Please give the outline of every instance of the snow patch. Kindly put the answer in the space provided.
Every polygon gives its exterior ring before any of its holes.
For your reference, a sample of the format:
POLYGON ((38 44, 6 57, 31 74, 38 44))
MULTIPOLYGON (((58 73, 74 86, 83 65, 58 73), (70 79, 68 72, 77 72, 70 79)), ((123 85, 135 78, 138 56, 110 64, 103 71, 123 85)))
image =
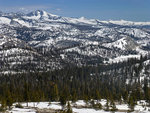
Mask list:
POLYGON ((11 19, 4 17, 0 17, 0 24, 10 24, 11 20, 11 19))
POLYGON ((129 55, 127 56, 120 56, 113 59, 109 59, 108 63, 109 62, 110 63, 115 63, 125 61, 131 58, 138 58, 139 59, 141 55, 129 55))

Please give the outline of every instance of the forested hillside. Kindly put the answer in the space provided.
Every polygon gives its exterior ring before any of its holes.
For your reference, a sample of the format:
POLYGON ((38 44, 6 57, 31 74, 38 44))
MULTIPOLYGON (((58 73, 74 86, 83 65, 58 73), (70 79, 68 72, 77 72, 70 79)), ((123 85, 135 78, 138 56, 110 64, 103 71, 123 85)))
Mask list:
POLYGON ((87 101, 91 99, 99 100, 101 99, 105 99, 111 102, 121 102, 130 104, 134 106, 138 100, 142 100, 150 101, 149 74, 150 74, 149 69, 150 69, 149 58, 148 56, 144 57, 139 58, 141 59, 130 59, 126 61, 113 64, 101 65, 97 66, 75 67, 71 66, 67 68, 58 70, 46 72, 26 73, 11 75, 0 75, 0 98, 3 106, 10 106, 14 102, 31 102, 50 101, 48 102, 55 101, 59 101, 63 104, 70 100, 75 101, 81 99, 87 101))

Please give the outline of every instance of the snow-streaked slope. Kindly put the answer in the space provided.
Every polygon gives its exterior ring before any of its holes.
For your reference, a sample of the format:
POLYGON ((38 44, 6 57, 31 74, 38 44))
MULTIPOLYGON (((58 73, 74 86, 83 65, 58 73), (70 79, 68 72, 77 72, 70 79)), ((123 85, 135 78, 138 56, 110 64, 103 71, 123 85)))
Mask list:
MULTIPOLYGON (((122 21, 104 21, 93 19, 88 19, 83 17, 79 18, 62 17, 43 11, 38 10, 32 12, 28 14, 6 13, 0 16, 1 20, 0 27, 0 34, 11 37, 9 39, 13 40, 9 42, 7 38, 0 38, 0 44, 2 48, 4 44, 5 45, 12 45, 19 50, 22 49, 21 45, 26 44, 29 48, 33 48, 39 51, 39 53, 44 53, 44 55, 49 55, 50 51, 58 51, 55 55, 50 55, 52 57, 56 58, 56 59, 52 61, 54 66, 55 60, 59 62, 61 59, 65 62, 71 62, 76 65, 82 65, 89 64, 86 62, 91 62, 97 64, 104 62, 104 59, 108 59, 106 60, 117 58, 121 56, 126 56, 127 58, 131 55, 145 55, 149 53, 150 49, 150 31, 148 22, 140 24, 139 28, 139 23, 135 22, 131 22, 120 20, 122 21), (45 48, 43 49, 39 50, 39 48, 45 48), (142 26, 146 24, 148 26, 142 26), (55 56, 57 54, 57 57, 55 56)), ((52 59, 49 56, 45 59, 52 59)), ((9 46, 10 50, 12 49, 12 46, 9 46)))
POLYGON ((0 17, 0 24, 10 24, 11 20, 8 18, 4 17, 0 17))
POLYGON ((60 61, 59 61, 54 58, 50 58, 52 57, 50 53, 49 56, 49 57, 42 55, 44 54, 40 52, 42 51, 37 51, 37 50, 31 47, 25 42, 19 39, 3 35, 0 35, 0 42, 1 40, 0 47, 0 63, 1 61, 0 69, 0 73, 15 73, 16 69, 18 73, 19 72, 26 72, 26 70, 30 71, 39 70, 52 70, 56 68, 61 68, 61 66, 60 61))
POLYGON ((119 20, 115 21, 114 20, 110 20, 108 21, 103 21, 101 22, 107 23, 111 23, 119 25, 132 26, 139 25, 137 26, 150 25, 150 22, 135 22, 123 20, 119 20))
POLYGON ((150 38, 150 34, 146 32, 143 30, 135 28, 122 28, 118 31, 121 33, 123 33, 135 36, 135 37, 144 38, 150 38))
POLYGON ((120 56, 113 59, 108 59, 110 60, 106 63, 114 63, 126 61, 129 59, 134 58, 140 59, 140 55, 129 55, 125 56, 120 56))
POLYGON ((28 27, 32 27, 31 26, 29 22, 22 21, 24 20, 17 19, 13 19, 13 21, 15 21, 19 23, 20 25, 28 27))
POLYGON ((127 37, 124 37, 114 42, 106 44, 103 45, 110 48, 112 47, 116 47, 121 49, 122 50, 127 50, 128 49, 133 50, 137 48, 138 46, 139 45, 135 43, 137 42, 134 42, 131 38, 127 37))
POLYGON ((97 23, 95 19, 87 19, 84 17, 77 18, 73 18, 63 17, 64 21, 68 23, 78 24, 81 25, 86 25, 84 24, 89 25, 97 25, 97 23))

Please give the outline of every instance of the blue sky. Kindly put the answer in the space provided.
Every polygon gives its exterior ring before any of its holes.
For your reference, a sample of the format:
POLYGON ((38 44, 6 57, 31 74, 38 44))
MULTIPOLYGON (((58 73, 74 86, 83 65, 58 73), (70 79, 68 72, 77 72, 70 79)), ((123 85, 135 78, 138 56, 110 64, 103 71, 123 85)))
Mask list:
POLYGON ((119 20, 121 19, 135 21, 150 21, 150 0, 0 0, 0 10, 6 12, 18 12, 16 11, 27 12, 25 13, 35 10, 40 9, 45 10, 51 13, 63 16, 74 17, 79 17, 83 16, 87 18, 93 18, 103 20, 119 20))

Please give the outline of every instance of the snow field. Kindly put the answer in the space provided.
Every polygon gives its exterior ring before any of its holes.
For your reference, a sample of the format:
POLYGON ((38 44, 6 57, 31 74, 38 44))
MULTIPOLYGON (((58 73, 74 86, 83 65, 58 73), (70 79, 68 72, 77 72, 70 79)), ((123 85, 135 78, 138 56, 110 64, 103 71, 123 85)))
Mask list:
MULTIPOLYGON (((29 102, 27 108, 27 103, 19 103, 24 107, 22 108, 15 108, 15 105, 18 103, 14 103, 11 111, 9 112, 16 113, 36 113, 36 108, 41 109, 45 109, 60 110, 62 109, 62 105, 61 107, 60 102, 50 102, 52 103, 46 102, 29 102)), ((111 113, 111 111, 98 110, 91 108, 86 108, 87 104, 88 103, 86 103, 82 100, 78 100, 78 101, 72 104, 71 104, 73 112, 78 113, 111 113), (76 107, 73 106, 76 105, 76 107)), ((143 100, 136 102, 139 104, 135 106, 135 111, 132 113, 150 113, 150 108, 146 106, 148 104, 143 100)), ((129 110, 128 105, 126 104, 120 104, 122 105, 116 104, 116 109, 117 107, 118 111, 114 113, 126 113, 125 111, 129 110)), ((102 99, 100 102, 102 106, 105 106, 106 102, 106 100, 102 99)))

